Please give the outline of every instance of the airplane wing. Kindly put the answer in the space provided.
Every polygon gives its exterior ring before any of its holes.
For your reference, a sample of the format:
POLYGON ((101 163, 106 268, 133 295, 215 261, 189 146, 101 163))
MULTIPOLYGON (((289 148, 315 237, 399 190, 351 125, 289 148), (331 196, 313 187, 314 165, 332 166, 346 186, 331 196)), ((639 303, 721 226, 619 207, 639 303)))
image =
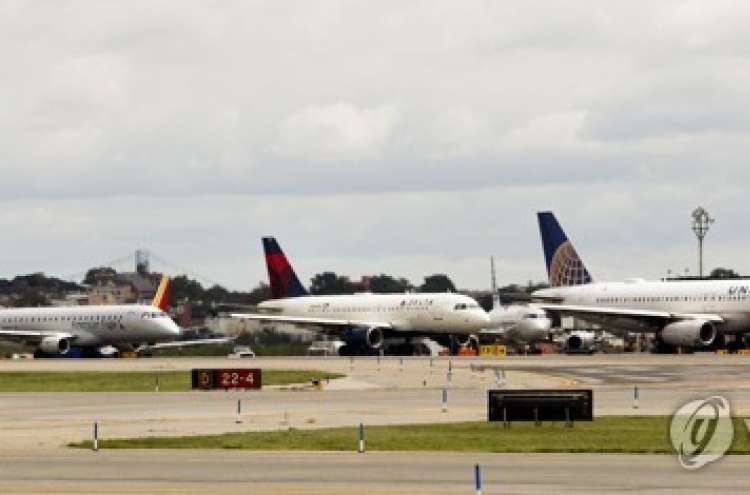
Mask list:
POLYGON ((238 319, 247 319, 259 321, 286 323, 308 328, 314 331, 347 339, 351 336, 373 349, 380 348, 384 339, 385 333, 395 329, 391 323, 383 321, 350 320, 327 318, 318 318, 299 316, 288 316, 276 314, 257 314, 229 313, 230 317, 238 319))
POLYGON ((528 296, 528 298, 521 301, 533 303, 543 303, 558 304, 563 302, 564 298, 560 296, 556 295, 551 295, 533 294, 528 296))
POLYGON ((348 320, 342 319, 301 317, 265 314, 256 314, 230 313, 229 316, 236 319, 248 319, 260 321, 284 323, 294 324, 302 326, 308 326, 326 328, 333 330, 338 329, 342 330, 346 328, 355 326, 362 327, 389 329, 393 328, 390 323, 381 321, 348 320))
POLYGON ((76 335, 69 333, 61 332, 55 333, 49 332, 31 331, 11 329, 0 329, 0 340, 37 344, 47 337, 54 337, 60 339, 66 339, 73 342, 77 337, 76 335))
POLYGON ((726 320, 719 315, 704 313, 675 313, 667 311, 640 309, 629 309, 621 308, 575 305, 569 305, 546 303, 536 303, 537 306, 544 310, 549 312, 566 316, 572 316, 579 317, 584 320, 594 318, 599 320, 616 319, 625 319, 636 320, 647 323, 651 322, 655 323, 660 322, 696 319, 710 321, 716 323, 721 323, 726 320))
POLYGON ((220 337, 218 338, 198 339, 179 341, 174 341, 152 344, 154 345, 145 345, 137 349, 137 351, 147 350, 151 350, 186 347, 200 345, 215 345, 231 343, 235 339, 227 337, 220 337))

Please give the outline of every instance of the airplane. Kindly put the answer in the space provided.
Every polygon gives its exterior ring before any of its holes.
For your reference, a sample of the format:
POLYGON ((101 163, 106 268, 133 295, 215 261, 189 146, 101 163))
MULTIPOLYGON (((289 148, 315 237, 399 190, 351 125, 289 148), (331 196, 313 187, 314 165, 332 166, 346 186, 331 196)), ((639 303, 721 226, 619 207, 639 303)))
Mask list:
POLYGON ((527 349, 535 343, 549 340, 552 323, 546 312, 533 304, 517 302, 509 304, 503 304, 497 290, 495 272, 494 259, 491 259, 492 301, 492 308, 489 312, 490 323, 487 329, 483 330, 479 335, 488 336, 496 335, 500 337, 503 341, 516 347, 527 349))
POLYGON ((0 309, 0 340, 14 342, 34 349, 34 357, 64 357, 77 347, 85 357, 109 354, 123 350, 137 349, 144 345, 149 346, 174 340, 180 336, 181 330, 164 310, 167 303, 169 278, 163 276, 152 304, 102 305, 62 307, 33 307, 0 309))
POLYGON ((552 321, 544 310, 534 304, 516 303, 504 305, 496 295, 493 299, 493 307, 489 313, 490 323, 487 329, 481 332, 480 335, 498 335, 507 343, 520 347, 527 348, 538 342, 549 341, 550 333, 552 326, 552 321))
POLYGON ((386 338, 428 336, 435 338, 451 337, 460 344, 467 344, 473 334, 489 325, 489 316, 475 300, 465 295, 450 293, 359 294, 326 296, 310 295, 300 281, 277 241, 272 237, 264 237, 262 241, 269 278, 272 299, 259 303, 258 308, 261 313, 231 313, 232 318, 287 323, 310 328, 326 334, 338 336, 346 345, 339 350, 341 355, 364 354, 382 352, 386 338))
POLYGON ((552 212, 539 212, 538 217, 549 277, 553 287, 535 291, 532 295, 536 305, 548 313, 553 319, 563 316, 573 316, 614 331, 627 332, 654 333, 658 345, 685 346, 704 348, 733 335, 738 342, 742 340, 742 335, 750 331, 750 280, 687 280, 671 279, 656 281, 633 279, 620 282, 594 283, 552 212), (577 281, 578 285, 563 284, 577 281))

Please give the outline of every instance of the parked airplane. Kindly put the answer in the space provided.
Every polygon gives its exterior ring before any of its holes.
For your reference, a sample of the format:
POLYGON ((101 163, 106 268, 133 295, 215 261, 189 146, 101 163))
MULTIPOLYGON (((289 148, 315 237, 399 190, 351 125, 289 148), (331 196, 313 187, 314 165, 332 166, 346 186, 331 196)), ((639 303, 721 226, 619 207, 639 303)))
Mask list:
POLYGON ((489 313, 490 323, 487 329, 481 332, 480 335, 499 336, 506 344, 527 350, 535 343, 549 340, 552 323, 545 311, 530 303, 522 302, 515 302, 508 304, 503 304, 498 293, 496 282, 494 260, 491 259, 492 300, 493 306, 489 313))
POLYGON ((94 356, 102 351, 134 349, 146 345, 174 340, 180 335, 180 329, 164 311, 167 295, 168 277, 163 277, 152 304, 104 305, 61 307, 44 307, 0 309, 0 340, 18 343, 35 349, 34 356, 64 356, 74 348, 80 348, 84 356, 94 356))
POLYGON ((477 302, 468 296, 452 293, 361 294, 326 296, 312 296, 303 286, 274 237, 263 237, 263 244, 270 283, 272 299, 259 304, 258 309, 263 313, 247 314, 231 314, 235 318, 287 323, 311 328, 340 338, 347 344, 340 352, 346 354, 379 351, 387 337, 433 336, 451 336, 463 343, 467 343, 471 335, 488 326, 489 318, 477 302))
POLYGON ((493 308, 489 313, 490 323, 487 329, 480 334, 487 335, 499 335, 506 343, 517 346, 528 347, 538 342, 548 341, 552 325, 551 320, 545 311, 532 303, 514 303, 505 305, 500 303, 497 297, 493 301, 493 308))
POLYGON ((591 277, 551 212, 540 212, 538 216, 550 281, 571 281, 585 282, 578 285, 568 286, 562 285, 533 292, 533 297, 540 301, 535 304, 554 317, 573 316, 611 330, 654 333, 658 341, 675 346, 709 346, 717 339, 729 335, 738 336, 750 332, 750 280, 677 280, 647 281, 636 279, 612 283, 591 283, 591 277))

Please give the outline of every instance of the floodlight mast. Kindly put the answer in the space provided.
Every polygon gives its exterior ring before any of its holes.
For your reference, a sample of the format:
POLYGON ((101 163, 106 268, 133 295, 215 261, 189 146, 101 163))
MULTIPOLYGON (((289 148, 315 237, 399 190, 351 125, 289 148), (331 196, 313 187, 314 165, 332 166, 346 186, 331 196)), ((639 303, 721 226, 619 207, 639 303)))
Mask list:
POLYGON ((704 208, 699 206, 692 213, 692 229, 698 239, 699 255, 699 276, 703 278, 703 241, 709 229, 710 224, 714 223, 714 219, 710 217, 708 213, 704 208))
POLYGON ((496 294, 497 292, 496 274, 495 269, 494 257, 491 257, 491 287, 493 294, 496 294))
POLYGON ((491 256, 491 278, 492 300, 492 305, 493 309, 499 306, 500 302, 497 286, 495 268, 494 256, 491 256))

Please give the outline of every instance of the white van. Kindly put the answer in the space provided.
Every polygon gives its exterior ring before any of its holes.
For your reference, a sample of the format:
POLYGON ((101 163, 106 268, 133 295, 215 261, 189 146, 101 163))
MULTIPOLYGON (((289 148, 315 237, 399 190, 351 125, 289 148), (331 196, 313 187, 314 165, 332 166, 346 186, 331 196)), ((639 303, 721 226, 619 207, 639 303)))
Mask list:
POLYGON ((233 352, 228 355, 229 358, 254 358, 255 354, 249 346, 238 346, 234 348, 233 352))

